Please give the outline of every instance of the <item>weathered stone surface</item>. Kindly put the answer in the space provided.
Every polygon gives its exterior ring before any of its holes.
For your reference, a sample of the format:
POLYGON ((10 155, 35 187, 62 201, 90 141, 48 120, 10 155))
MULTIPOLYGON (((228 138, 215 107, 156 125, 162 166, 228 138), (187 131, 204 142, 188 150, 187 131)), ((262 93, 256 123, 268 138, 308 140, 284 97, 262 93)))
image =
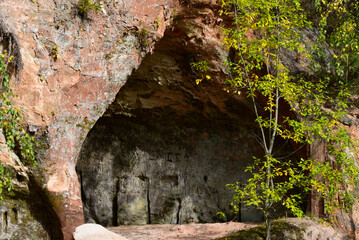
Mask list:
POLYGON ((16 200, 12 199, 7 200, 2 200, 0 206, 0 239, 29 239, 33 240, 38 239, 50 239, 46 229, 42 226, 40 222, 32 215, 36 214, 30 210, 28 203, 23 199, 18 199, 16 200))
MULTIPOLYGON (((291 225, 299 230, 302 236, 299 238, 295 236, 295 229, 290 229, 283 231, 284 239, 293 240, 299 239, 318 240, 343 240, 348 239, 348 236, 339 232, 332 227, 315 221, 309 218, 299 219, 301 218, 291 218, 287 219, 280 219, 279 222, 283 222, 291 225)), ((278 237, 273 239, 283 239, 278 237)))
POLYGON ((82 225, 77 227, 74 232, 73 235, 74 240, 127 240, 127 238, 123 237, 108 230, 100 225, 96 224, 84 224, 82 225))
MULTIPOLYGON (((276 240, 303 240, 301 239, 310 240, 342 240, 349 239, 348 236, 337 231, 331 226, 327 226, 323 224, 317 222, 309 218, 286 218, 273 221, 271 225, 271 239, 276 240)), ((247 230, 243 230, 228 236, 219 239, 219 240, 232 239, 250 240, 255 239, 264 239, 266 236, 266 229, 264 224, 251 228, 247 230)))
MULTIPOLYGON (((78 16, 76 1, 68 0, 1 0, 0 5, 1 25, 13 33, 16 37, 23 65, 19 80, 11 82, 15 93, 20 96, 14 100, 21 108, 30 132, 40 140, 38 159, 44 174, 38 177, 28 176, 24 188, 26 199, 41 199, 36 206, 44 205, 46 215, 35 219, 49 219, 62 230, 61 234, 54 226, 43 227, 47 233, 56 239, 70 239, 74 228, 84 222, 83 209, 88 219, 108 226, 123 223, 214 221, 215 212, 219 209, 228 211, 229 192, 224 193, 224 183, 243 180, 246 176, 235 176, 235 170, 243 170, 255 152, 259 151, 251 133, 257 131, 248 123, 253 121, 253 116, 243 94, 227 94, 222 90, 227 70, 222 63, 231 55, 221 42, 223 35, 219 29, 227 20, 218 16, 219 5, 212 0, 199 1, 193 0, 153 0, 107 1, 99 14, 91 12, 85 17, 78 16), (201 77, 191 69, 190 62, 206 60, 212 68, 208 74, 213 78, 195 86, 195 79, 201 77), (81 192, 75 167, 79 158, 78 170, 83 188, 81 192), (141 70, 132 73, 141 63, 141 70), (55 59, 53 51, 57 51, 59 57, 55 59), (87 138, 89 132, 97 122, 96 126, 87 138), (85 210, 82 204, 81 195, 85 204, 85 210), (116 97, 123 85, 123 91, 116 97), (163 191, 167 191, 168 195, 164 197, 163 191), (106 112, 105 117, 98 120, 106 112)), ((305 62, 294 62, 289 52, 287 59, 295 70, 302 71, 305 62)), ((343 223, 357 226, 357 212, 343 223)), ((241 218, 248 219, 256 214, 250 211, 243 211, 241 218)), ((6 162, 7 158, 1 155, 2 161, 6 162)))
POLYGON ((57 217, 52 208, 51 204, 48 203, 45 196, 40 194, 45 194, 33 180, 33 176, 29 175, 30 171, 20 161, 16 154, 8 148, 5 142, 5 137, 0 129, 0 163, 4 165, 8 170, 12 179, 13 188, 10 193, 3 189, 2 197, 4 198, 0 202, 0 239, 44 239, 57 238, 61 239, 62 235, 57 217))
MULTIPOLYGON (((81 151, 77 167, 82 189, 82 198, 84 205, 85 221, 99 223, 106 226, 123 224, 214 222, 219 220, 215 214, 220 211, 224 211, 230 220, 234 218, 230 208, 232 194, 226 187, 226 183, 243 182, 249 177, 243 171, 252 161, 252 156, 260 156, 262 151, 252 132, 256 130, 252 123, 254 115, 244 96, 223 91, 226 69, 222 62, 229 56, 228 51, 222 46, 217 13, 204 5, 193 7, 185 8, 182 13, 185 17, 178 17, 171 28, 166 31, 163 38, 158 42, 152 54, 145 57, 138 69, 134 71, 120 91, 113 103, 89 133, 81 151), (212 80, 205 80, 198 86, 195 79, 201 77, 191 68, 190 63, 206 59, 211 69, 208 73, 212 80)), ((262 221, 261 215, 247 206, 237 218, 244 221, 262 221)), ((291 146, 287 144, 285 149, 290 150, 291 146)))
POLYGON ((18 38, 24 67, 18 82, 12 82, 15 93, 19 95, 16 104, 22 106, 26 121, 33 126, 32 130, 43 129, 48 140, 48 149, 44 149, 41 161, 47 170, 47 174, 42 181, 46 182, 46 188, 52 195, 52 202, 60 218, 65 238, 69 240, 75 226, 83 223, 80 190, 75 170, 75 166, 80 148, 86 135, 96 121, 103 113, 111 102, 131 71, 138 66, 144 54, 152 49, 154 40, 161 38, 165 29, 169 25, 175 6, 172 0, 162 0, 144 1, 138 0, 113 2, 109 1, 98 15, 91 11, 86 18, 81 18, 77 13, 76 2, 68 0, 62 1, 50 1, 44 0, 32 1, 24 0, 18 1, 6 0, 0 2, 0 15, 18 38), (149 34, 144 36, 142 42, 138 38, 139 32, 146 28, 149 34), (59 58, 53 58, 53 49, 58 49, 59 58), (154 26, 155 20, 162 24, 154 26))
MULTIPOLYGON (((86 141, 77 167, 80 177, 82 188, 85 216, 87 221, 92 221, 107 226, 123 224, 170 223, 209 222, 219 221, 215 214, 222 210, 231 216, 229 206, 232 196, 225 186, 228 182, 244 181, 246 175, 237 175, 244 172, 244 168, 252 160, 245 156, 255 154, 255 138, 245 133, 249 130, 241 129, 227 133, 223 127, 215 124, 210 128, 199 130, 171 122, 171 117, 169 113, 162 119, 154 119, 141 117, 141 120, 123 117, 111 119, 106 118, 99 120, 86 141), (133 124, 133 120, 140 121, 133 124)), ((260 215, 252 214, 252 216, 246 216, 243 220, 259 220, 260 215)))
MULTIPOLYGON (((227 223, 197 224, 169 225, 171 224, 155 225, 131 226, 121 226, 108 228, 112 231, 126 237, 130 240, 140 240, 144 239, 149 240, 183 240, 194 239, 199 240, 224 239, 238 239, 245 240, 260 239, 259 234, 240 238, 225 236, 232 233, 236 233, 239 231, 254 232, 259 233, 263 236, 265 232, 264 224, 261 226, 257 224, 249 223, 228 222, 227 223), (260 230, 258 230, 257 225, 260 230)), ((271 235, 273 240, 342 240, 348 239, 348 236, 337 231, 330 226, 326 226, 308 218, 301 219, 295 218, 287 218, 276 221, 276 229, 281 229, 275 231, 275 236, 271 235)))

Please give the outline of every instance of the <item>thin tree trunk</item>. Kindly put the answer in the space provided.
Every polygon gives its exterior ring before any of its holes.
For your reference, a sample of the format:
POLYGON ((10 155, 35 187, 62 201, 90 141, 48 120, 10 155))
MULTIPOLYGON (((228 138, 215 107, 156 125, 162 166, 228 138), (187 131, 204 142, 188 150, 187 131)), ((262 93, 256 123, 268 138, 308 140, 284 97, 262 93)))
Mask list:
POLYGON ((266 221, 265 219, 266 223, 266 240, 271 240, 271 221, 269 216, 266 216, 266 221))

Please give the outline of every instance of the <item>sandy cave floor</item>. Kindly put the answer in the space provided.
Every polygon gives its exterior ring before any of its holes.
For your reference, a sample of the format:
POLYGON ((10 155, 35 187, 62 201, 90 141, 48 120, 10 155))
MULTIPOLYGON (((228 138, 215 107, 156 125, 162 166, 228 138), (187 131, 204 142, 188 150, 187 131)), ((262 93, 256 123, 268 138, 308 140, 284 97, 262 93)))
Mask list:
POLYGON ((251 223, 228 222, 226 223, 193 224, 174 225, 170 224, 156 225, 134 225, 128 226, 108 227, 109 230, 127 238, 130 240, 144 240, 142 239, 151 240, 208 240, 224 236, 239 230, 248 229, 252 227, 257 226, 257 224, 251 223))

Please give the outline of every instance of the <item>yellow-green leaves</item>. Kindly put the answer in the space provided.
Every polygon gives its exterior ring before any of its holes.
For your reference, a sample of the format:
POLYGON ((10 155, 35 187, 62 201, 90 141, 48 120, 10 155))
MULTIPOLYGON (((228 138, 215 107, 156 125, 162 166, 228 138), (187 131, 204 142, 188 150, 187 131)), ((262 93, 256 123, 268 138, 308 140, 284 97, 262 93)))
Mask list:
MULTIPOLYGON (((0 54, 0 77, 2 85, 0 86, 2 92, 0 100, 0 126, 5 136, 6 140, 6 144, 13 150, 18 149, 20 154, 19 159, 25 164, 29 166, 36 164, 35 160, 35 156, 34 147, 36 143, 34 138, 25 132, 23 128, 20 123, 21 117, 19 110, 15 107, 12 98, 16 97, 11 90, 9 82, 10 80, 8 72, 7 64, 12 61, 12 56, 9 57, 6 52, 4 54, 0 54)), ((0 162, 0 198, 1 200, 1 195, 4 190, 10 191, 12 188, 11 179, 11 175, 4 166, 0 162)))
POLYGON ((206 80, 210 80, 211 78, 211 76, 203 73, 206 73, 209 69, 209 67, 206 61, 201 61, 199 62, 193 62, 190 64, 193 69, 198 72, 198 74, 202 77, 197 79, 196 80, 196 85, 199 85, 202 81, 206 79, 206 80))
POLYGON ((52 58, 53 56, 54 60, 57 60, 59 57, 59 53, 57 52, 59 52, 57 44, 56 46, 55 44, 51 50, 52 58))
POLYGON ((88 11, 93 10, 97 13, 103 8, 103 4, 102 4, 96 0, 80 0, 78 3, 78 10, 80 15, 84 15, 87 14, 88 11))
MULTIPOLYGON (((321 16, 318 24, 320 36, 320 40, 329 46, 333 52, 331 61, 332 67, 331 75, 333 84, 349 86, 353 84, 356 77, 355 76, 359 69, 359 61, 358 57, 359 53, 358 45, 359 39, 358 33, 359 5, 358 1, 333 0, 325 3, 323 0, 316 0, 317 12, 321 12, 321 16)), ((319 55, 324 55, 324 53, 319 51, 319 55)))
POLYGON ((222 13, 233 17, 233 27, 224 30, 225 36, 224 43, 238 55, 234 58, 237 62, 227 62, 232 74, 228 82, 231 86, 225 89, 230 93, 238 91, 245 92, 252 103, 258 129, 257 136, 265 154, 260 158, 254 158, 254 164, 248 167, 246 171, 252 174, 246 183, 238 183, 229 185, 235 193, 233 206, 243 203, 254 206, 262 211, 266 219, 270 219, 274 204, 280 203, 297 216, 304 216, 300 207, 301 195, 294 191, 295 185, 307 191, 316 190, 325 201, 327 213, 333 213, 335 208, 350 207, 354 196, 351 188, 342 186, 356 186, 359 178, 358 168, 354 162, 355 151, 354 144, 341 122, 346 113, 349 86, 353 83, 352 71, 359 68, 359 35, 357 23, 359 19, 359 4, 354 1, 334 0, 330 1, 316 0, 315 5, 319 7, 320 17, 318 24, 320 35, 318 42, 309 44, 301 38, 301 29, 310 28, 314 26, 307 18, 299 0, 222 0, 222 13), (328 161, 316 162, 311 159, 295 159, 290 162, 288 157, 279 160, 274 150, 280 148, 277 144, 279 138, 285 139, 302 146, 318 141, 323 142, 328 152, 328 161), (299 54, 303 61, 311 62, 312 69, 307 69, 311 76, 293 76, 284 60, 291 55, 299 54), (287 106, 291 111, 285 115, 283 106, 287 106), (338 21, 334 22, 337 15, 338 21), (339 195, 342 200, 337 200, 339 195))
POLYGON ((10 173, 4 166, 0 164, 0 200, 4 199, 3 198, 3 192, 4 190, 8 192, 10 192, 13 188, 12 181, 10 173))

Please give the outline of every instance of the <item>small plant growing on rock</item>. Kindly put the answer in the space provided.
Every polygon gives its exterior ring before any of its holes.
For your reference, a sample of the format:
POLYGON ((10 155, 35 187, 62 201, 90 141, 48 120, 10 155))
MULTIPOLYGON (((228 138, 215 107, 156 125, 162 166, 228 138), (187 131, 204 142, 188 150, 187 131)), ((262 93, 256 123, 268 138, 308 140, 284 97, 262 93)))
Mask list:
MULTIPOLYGON (((21 116, 18 109, 13 106, 14 102, 11 100, 17 95, 14 95, 10 87, 10 77, 8 71, 8 64, 12 62, 13 57, 8 55, 8 54, 5 50, 5 54, 0 54, 0 79, 1 81, 0 86, 1 90, 0 107, 0 127, 4 134, 6 143, 9 148, 17 152, 22 163, 28 165, 36 165, 34 148, 36 144, 34 137, 30 136, 21 125, 21 116)), ((3 190, 11 191, 12 187, 12 183, 11 176, 7 168, 0 163, 0 200, 2 197, 3 190)))
POLYGON ((161 23, 161 21, 159 17, 158 17, 154 20, 153 25, 153 26, 156 30, 157 29, 160 27, 161 23))
POLYGON ((54 45, 51 51, 52 57, 53 55, 54 60, 57 60, 59 57, 58 50, 59 52, 57 45, 54 45))
POLYGON ((80 0, 78 4, 78 11, 81 16, 84 16, 91 10, 95 11, 97 13, 102 10, 103 6, 102 4, 96 1, 92 0, 80 0))
POLYGON ((149 32, 148 31, 146 28, 142 28, 141 30, 136 31, 136 34, 138 38, 138 41, 140 45, 140 47, 145 48, 147 48, 148 47, 150 43, 148 39, 149 32))
POLYGON ((211 78, 211 76, 205 74, 209 69, 208 63, 205 61, 201 61, 199 62, 193 62, 190 64, 192 68, 198 72, 200 72, 201 78, 197 78, 196 80, 196 84, 198 85, 205 79, 210 80, 211 78))
POLYGON ((2 194, 4 190, 8 192, 10 192, 13 188, 12 181, 10 173, 7 169, 6 167, 1 164, 0 165, 0 200, 4 199, 3 198, 2 194))

